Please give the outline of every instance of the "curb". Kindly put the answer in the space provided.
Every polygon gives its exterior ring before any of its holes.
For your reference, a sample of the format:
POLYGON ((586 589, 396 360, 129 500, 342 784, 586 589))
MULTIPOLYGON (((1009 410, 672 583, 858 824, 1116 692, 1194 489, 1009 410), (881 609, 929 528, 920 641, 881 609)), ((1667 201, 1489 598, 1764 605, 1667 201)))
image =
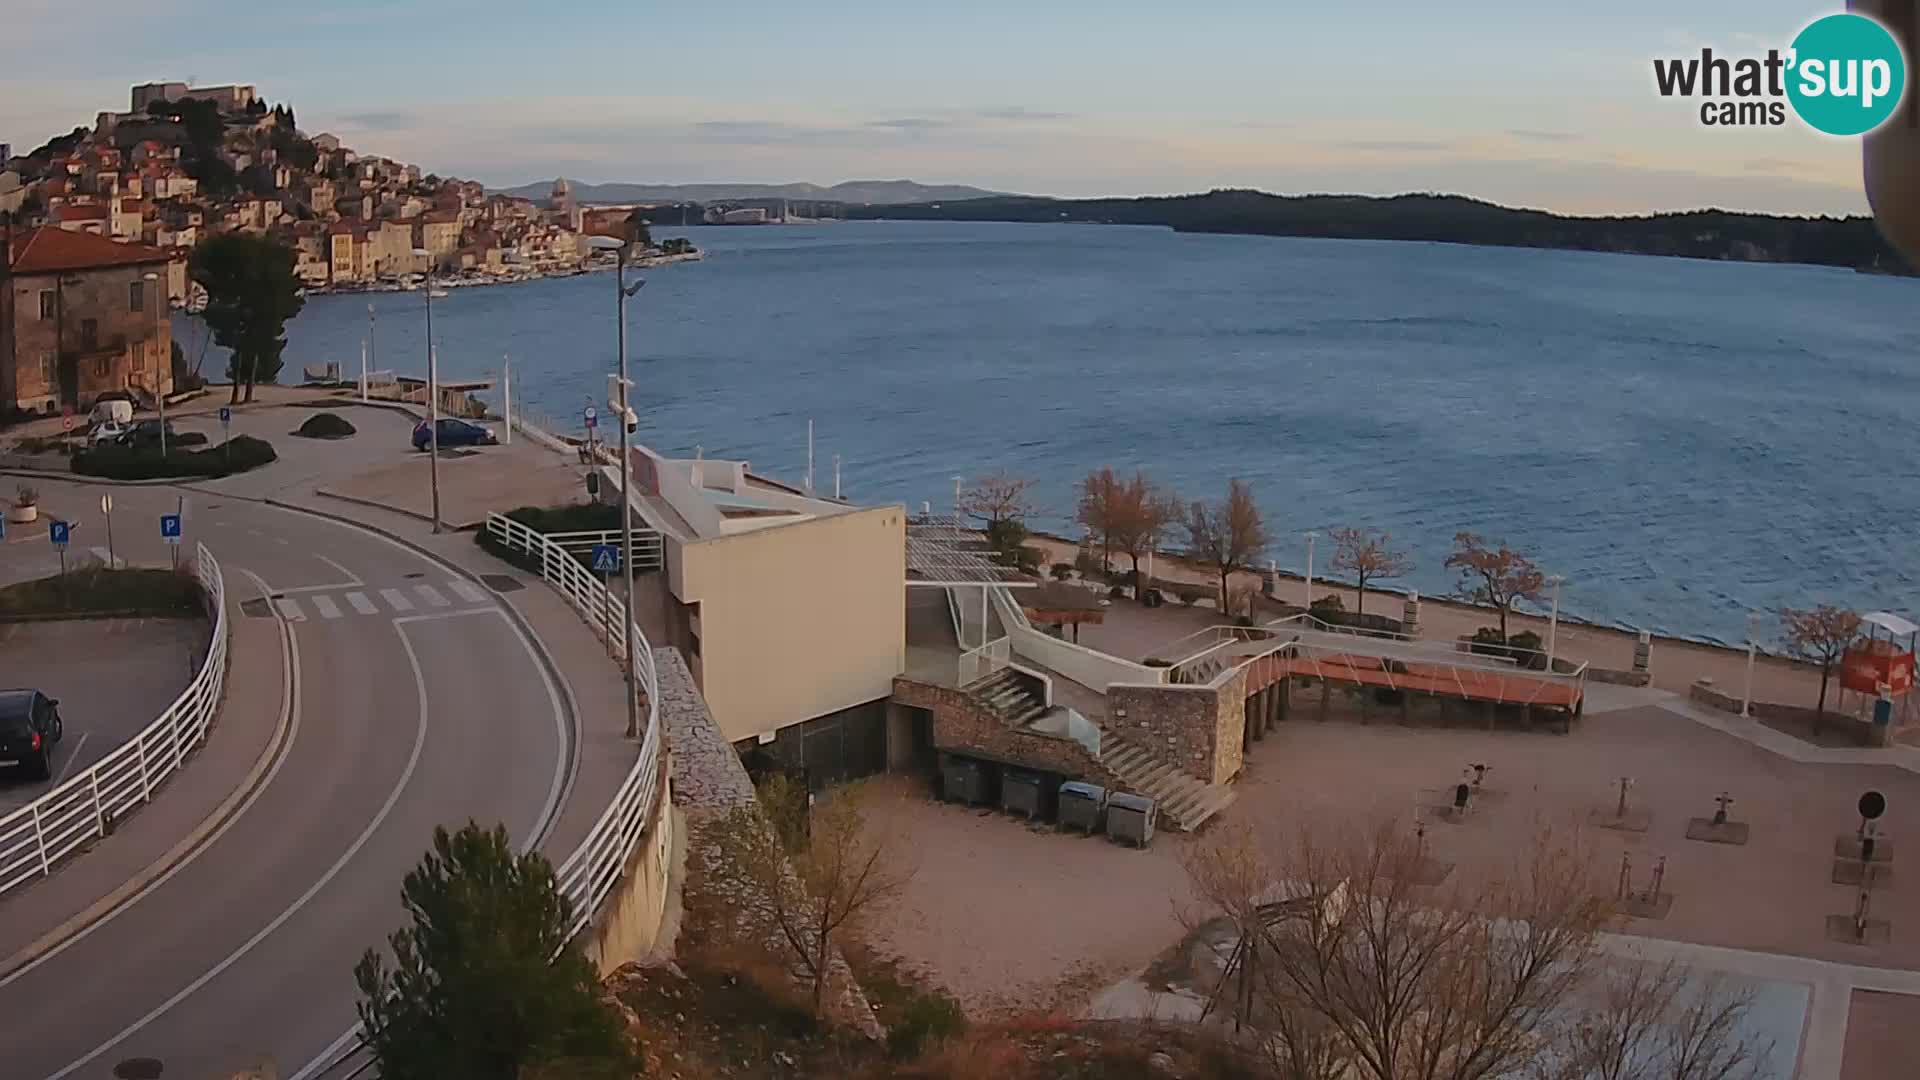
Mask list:
MULTIPOLYGON (((315 489, 315 494, 326 498, 408 517, 423 523, 432 524, 432 519, 430 515, 382 503, 371 499, 343 494, 323 489, 315 489)), ((455 523, 442 521, 442 526, 456 532, 477 531, 485 522, 455 523)), ((333 517, 325 512, 278 502, 269 497, 264 500, 270 505, 333 517)), ((410 543, 403 538, 393 535, 358 520, 339 516, 338 520, 368 528, 372 528, 402 543, 410 543)))
MULTIPOLYGON (((0 978, 26 967, 112 914, 130 897, 138 894, 198 850, 209 838, 235 816, 237 808, 251 798, 287 747, 292 711, 292 696, 283 694, 280 718, 272 739, 238 786, 186 836, 112 891, 12 955, 0 960, 0 978)), ((276 615, 282 641, 282 662, 290 677, 295 677, 291 671, 291 626, 276 615)))

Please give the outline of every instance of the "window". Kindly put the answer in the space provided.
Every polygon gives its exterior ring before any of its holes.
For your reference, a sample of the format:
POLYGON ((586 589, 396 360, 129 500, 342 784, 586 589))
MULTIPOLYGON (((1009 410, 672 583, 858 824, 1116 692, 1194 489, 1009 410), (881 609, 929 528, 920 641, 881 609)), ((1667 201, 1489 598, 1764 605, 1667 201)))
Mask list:
POLYGON ((52 388, 56 382, 56 370, 57 362, 56 353, 52 351, 46 351, 41 354, 40 363, 42 385, 47 388, 52 388))
POLYGON ((145 290, 144 281, 137 280, 129 283, 128 306, 130 312, 140 312, 144 310, 145 290))
POLYGON ((88 318, 81 320, 79 333, 80 341, 80 347, 84 350, 91 350, 97 347, 98 341, 98 319, 88 318))
POLYGON ((39 317, 43 320, 50 320, 56 317, 57 304, 55 292, 51 290, 39 290, 39 317))
POLYGON ((112 354, 102 352, 96 356, 94 366, 96 376, 103 377, 111 375, 112 371, 112 354))

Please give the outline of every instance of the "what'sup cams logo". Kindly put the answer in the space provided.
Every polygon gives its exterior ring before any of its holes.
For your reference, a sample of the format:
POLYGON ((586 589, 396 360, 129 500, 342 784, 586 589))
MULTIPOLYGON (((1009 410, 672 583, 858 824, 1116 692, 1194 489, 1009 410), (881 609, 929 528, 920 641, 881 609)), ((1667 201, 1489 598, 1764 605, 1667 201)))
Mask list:
POLYGON ((1656 86, 1661 97, 1701 99, 1697 114, 1702 125, 1712 127, 1784 126, 1790 109, 1806 125, 1832 136, 1858 136, 1872 131, 1895 115, 1907 98, 1909 65, 1897 38, 1875 19, 1854 12, 1824 16, 1802 29, 1787 50, 1769 49, 1764 56, 1726 57, 1704 47, 1698 57, 1655 59, 1653 65, 1656 86))

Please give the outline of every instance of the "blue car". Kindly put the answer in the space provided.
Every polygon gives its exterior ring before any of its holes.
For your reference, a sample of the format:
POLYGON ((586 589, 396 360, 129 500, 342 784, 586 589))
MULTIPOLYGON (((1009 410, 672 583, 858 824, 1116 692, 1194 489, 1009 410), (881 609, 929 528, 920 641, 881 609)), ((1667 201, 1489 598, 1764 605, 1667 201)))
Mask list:
MULTIPOLYGON (((438 421, 438 443, 441 448, 486 445, 497 444, 497 437, 490 429, 458 419, 443 418, 438 421)), ((433 434, 427 421, 421 421, 413 430, 412 443, 415 450, 426 451, 433 440, 433 434)))

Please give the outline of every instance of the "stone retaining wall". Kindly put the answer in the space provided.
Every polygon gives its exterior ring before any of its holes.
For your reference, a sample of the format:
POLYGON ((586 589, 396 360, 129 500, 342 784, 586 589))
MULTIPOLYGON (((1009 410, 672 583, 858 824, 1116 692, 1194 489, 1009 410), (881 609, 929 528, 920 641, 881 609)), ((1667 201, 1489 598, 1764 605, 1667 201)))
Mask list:
POLYGON ((1122 786, 1111 773, 1078 742, 1073 739, 1012 728, 966 692, 898 677, 894 679, 892 700, 898 704, 924 709, 932 715, 933 741, 936 749, 965 754, 975 754, 1002 762, 1012 763, 1111 788, 1122 786))
MULTIPOLYGON (((1824 730, 1849 733, 1860 746, 1884 745, 1882 741, 1888 729, 1829 710, 1820 721, 1824 730)), ((1753 701, 1750 707, 1750 715, 1763 721, 1770 720, 1783 723, 1811 725, 1816 722, 1817 710, 1813 708, 1758 701, 1753 701)), ((1708 680, 1698 680, 1690 686, 1689 696, 1692 701, 1723 712, 1738 715, 1742 708, 1742 698, 1721 692, 1708 680)))
POLYGON ((1209 684, 1136 685, 1114 684, 1108 688, 1108 731, 1135 742, 1162 761, 1211 784, 1224 784, 1236 776, 1242 767, 1247 669, 1243 667, 1209 684))

